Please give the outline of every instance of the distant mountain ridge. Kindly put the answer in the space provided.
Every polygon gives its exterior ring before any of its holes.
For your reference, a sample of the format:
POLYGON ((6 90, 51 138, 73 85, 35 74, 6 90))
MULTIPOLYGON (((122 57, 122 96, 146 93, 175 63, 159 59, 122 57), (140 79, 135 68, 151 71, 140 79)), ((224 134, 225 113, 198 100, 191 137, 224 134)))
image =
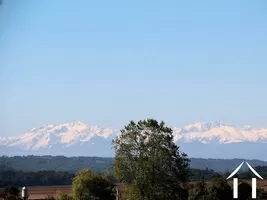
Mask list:
MULTIPOLYGON (((5 155, 54 155, 77 156, 102 156, 106 157, 115 156, 111 144, 112 139, 119 134, 118 130, 110 128, 102 128, 98 126, 90 126, 80 121, 75 122, 54 125, 45 125, 39 128, 34 128, 17 137, 0 137, 0 154, 5 155)), ((192 157, 215 158, 236 158, 259 159, 267 160, 266 149, 267 151, 267 128, 258 129, 247 126, 240 128, 226 125, 218 121, 213 122, 193 123, 181 128, 176 127, 172 127, 175 142, 181 147, 181 150, 186 152, 192 157)))
POLYGON ((259 129, 252 129, 249 125, 242 128, 238 128, 222 124, 219 120, 214 122, 208 122, 191 124, 186 126, 182 128, 180 132, 176 133, 178 137, 177 140, 188 141, 188 142, 197 141, 204 143, 209 143, 213 142, 218 143, 222 143, 226 144, 227 143, 250 142, 267 142, 267 128, 259 129))
MULTIPOLYGON (((2 156, 0 159, 0 170, 8 170, 10 169, 37 172, 35 171, 45 170, 66 171, 74 173, 84 168, 90 168, 95 171, 103 171, 112 170, 113 158, 93 157, 75 157, 53 156, 22 156, 8 157, 2 156)), ((207 169, 212 170, 223 173, 232 171, 244 161, 244 159, 210 159, 194 158, 190 158, 190 167, 196 169, 200 169, 204 170, 207 169)), ((267 166, 267 162, 259 160, 246 160, 252 167, 259 166, 267 166)))

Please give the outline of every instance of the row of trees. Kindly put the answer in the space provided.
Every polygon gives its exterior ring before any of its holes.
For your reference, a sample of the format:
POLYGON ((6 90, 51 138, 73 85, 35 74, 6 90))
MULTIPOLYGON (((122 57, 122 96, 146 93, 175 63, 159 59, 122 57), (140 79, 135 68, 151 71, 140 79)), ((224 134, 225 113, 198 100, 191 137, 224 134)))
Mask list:
POLYGON ((10 170, 3 170, 1 171, 0 172, 0 188, 6 187, 9 186, 14 186, 21 187, 25 185, 32 186, 39 186, 60 185, 71 185, 72 183, 72 178, 76 175, 68 172, 64 172, 58 171, 60 172, 53 171, 49 171, 29 172, 10 170))
MULTIPOLYGON (((4 188, 10 186, 12 186, 21 187, 25 185, 30 186, 48 186, 55 185, 53 186, 60 185, 70 185, 72 184, 72 180, 75 176, 75 173, 66 172, 60 171, 42 171, 34 172, 20 171, 8 169, 9 170, 0 170, 0 188, 4 188)), ((202 176, 205 180, 211 180, 217 173, 212 170, 211 170, 190 169, 191 171, 191 175, 190 180, 193 181, 197 180, 201 180, 202 176)))
MULTIPOLYGON (((77 175, 73 178, 72 183, 72 192, 70 193, 58 193, 57 197, 56 198, 47 196, 46 200, 115 200, 115 186, 114 182, 110 176, 108 175, 103 175, 97 174, 93 172, 89 169, 84 169, 77 173, 77 175)), ((16 187, 9 187, 4 190, 6 200, 22 200, 20 196, 20 190, 16 187)))
MULTIPOLYGON (((12 169, 4 169, 6 170, 0 169, 0 188, 4 188, 10 186, 21 187, 25 185, 32 186, 48 186, 55 185, 53 186, 60 185, 71 185, 73 177, 75 177, 75 173, 66 172, 60 171, 39 171, 35 172, 19 171, 12 169)), ((213 171, 209 169, 204 170, 198 169, 192 169, 191 167, 190 171, 191 173, 189 179, 191 181, 199 181, 203 179, 206 181, 210 181, 213 177, 220 176, 220 174, 213 171)), ((251 179, 254 175, 250 172, 243 172, 238 174, 238 178, 243 179, 251 179)), ((263 177, 267 177, 267 167, 255 167, 255 170, 260 173, 263 177)), ((229 176, 230 172, 223 175, 225 177, 229 176)), ((105 172, 100 172, 103 173, 105 172)))
MULTIPOLYGON (((91 171, 87 169, 80 171, 76 176, 73 181, 73 188, 71 194, 63 193, 58 193, 56 198, 47 196, 44 200, 115 200, 115 186, 113 180, 107 175, 103 175, 95 174, 91 171)), ((207 184, 204 180, 199 182, 190 184, 185 187, 188 192, 182 193, 180 194, 179 199, 196 200, 222 200, 226 199, 228 200, 233 199, 232 196, 233 192, 231 187, 228 184, 224 177, 217 177, 213 178, 212 182, 207 184)), ((239 200, 251 200, 251 186, 247 183, 244 182, 239 185, 239 200)), ((5 189, 6 200, 22 200, 20 196, 20 192, 18 188, 14 187, 10 187, 5 189)), ((137 194, 132 194, 129 192, 136 192, 133 188, 125 186, 126 192, 122 199, 130 199, 137 194)), ((262 189, 258 189, 257 194, 257 199, 262 200, 267 199, 267 195, 262 189)))
MULTIPOLYGON (((5 156, 0 156, 0 172, 4 170, 12 170, 29 172, 48 171, 64 171, 72 173, 75 173, 84 168, 89 168, 93 171, 99 173, 106 171, 111 170, 113 165, 114 159, 105 157, 76 157, 54 156, 13 156, 9 157, 5 156)), ((240 159, 214 159, 194 158, 190 158, 190 167, 192 168, 205 170, 208 166, 215 171, 224 174, 222 173, 230 172, 244 160, 240 159)), ((267 162, 256 160, 249 160, 250 165, 255 168, 257 166, 266 166, 267 162)), ((259 167, 260 173, 267 173, 267 167, 259 167)), ((246 172, 244 167, 240 171, 246 172)))
MULTIPOLYGON (((248 170, 240 173, 239 172, 237 176, 239 177, 237 178, 244 179, 250 179, 255 177, 256 176, 252 173, 250 172, 252 171, 248 170)), ((260 173, 262 177, 267 177, 267 166, 257 166, 253 168, 259 173, 259 175, 260 173)), ((227 177, 232 173, 228 172, 223 175, 226 177, 227 177)))
POLYGON ((66 171, 71 173, 75 173, 80 170, 85 168, 89 168, 96 172, 101 172, 109 170, 112 168, 113 158, 89 157, 76 157, 54 156, 13 156, 15 157, 0 156, 0 171, 5 170, 14 170, 21 171, 21 170, 30 172, 45 171, 66 171))
MULTIPOLYGON (((194 184, 190 184, 188 188, 189 193, 189 197, 188 200, 220 200, 233 199, 233 190, 224 177, 216 177, 209 183, 207 183, 203 180, 194 184)), ((238 199, 241 200, 251 200, 252 195, 251 194, 252 190, 251 186, 247 183, 243 182, 239 184, 239 192, 238 199)), ((267 199, 267 195, 264 191, 263 189, 257 189, 257 199, 260 200, 265 200, 267 199)))

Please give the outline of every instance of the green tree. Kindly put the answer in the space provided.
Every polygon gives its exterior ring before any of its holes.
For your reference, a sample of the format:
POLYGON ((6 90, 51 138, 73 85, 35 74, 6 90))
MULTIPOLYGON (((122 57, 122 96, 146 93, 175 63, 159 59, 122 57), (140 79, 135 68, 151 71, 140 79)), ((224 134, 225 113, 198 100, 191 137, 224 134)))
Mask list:
POLYGON ((189 160, 186 154, 180 152, 179 148, 173 141, 172 129, 166 126, 164 122, 158 123, 154 118, 137 122, 132 121, 122 130, 120 135, 113 141, 114 148, 116 154, 114 162, 114 172, 117 179, 127 185, 128 189, 130 187, 134 197, 127 196, 128 199, 155 200, 176 199, 174 200, 187 199, 188 197, 188 193, 185 187, 189 177, 189 160))
POLYGON ((57 194, 56 200, 73 200, 73 197, 70 195, 66 193, 60 192, 57 194))
MULTIPOLYGON (((257 200, 266 200, 267 198, 267 192, 265 191, 263 190, 265 189, 260 188, 258 189, 257 190, 257 200)), ((248 199, 250 200, 252 198, 248 199)))
POLYGON ((73 190, 73 196, 75 200, 114 200, 115 198, 113 191, 113 184, 105 177, 98 174, 93 173, 90 169, 85 169, 81 171, 74 177, 72 188, 73 190))
POLYGON ((201 181, 195 184, 191 187, 189 200, 207 200, 208 196, 208 190, 207 185, 204 181, 204 177, 201 181))
POLYGON ((227 180, 223 177, 215 177, 212 181, 212 182, 208 191, 209 195, 208 194, 207 200, 220 200, 233 199, 233 194, 231 186, 228 184, 227 180))
POLYGON ((8 200, 21 200, 20 193, 20 189, 16 187, 8 187, 7 189, 6 187, 4 191, 5 195, 5 199, 8 200))

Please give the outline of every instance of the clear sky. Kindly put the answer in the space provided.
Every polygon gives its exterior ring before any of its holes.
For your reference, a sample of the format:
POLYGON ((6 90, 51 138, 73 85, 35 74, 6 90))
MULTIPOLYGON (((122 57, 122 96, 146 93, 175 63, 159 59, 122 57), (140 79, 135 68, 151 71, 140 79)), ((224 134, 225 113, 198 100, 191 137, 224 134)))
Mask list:
POLYGON ((18 135, 34 127, 38 127, 44 124, 57 123, 80 120, 89 124, 95 124, 105 127, 120 128, 132 119, 137 120, 151 117, 165 121, 171 125, 182 126, 192 122, 220 120, 224 123, 237 126, 250 125, 254 127, 267 127, 267 0, 239 0, 209 1, 203 0, 187 1, 167 0, 163 1, 149 0, 120 1, 114 0, 93 1, 45 0, 35 1, 3 0, 0 11, 0 135, 18 135))

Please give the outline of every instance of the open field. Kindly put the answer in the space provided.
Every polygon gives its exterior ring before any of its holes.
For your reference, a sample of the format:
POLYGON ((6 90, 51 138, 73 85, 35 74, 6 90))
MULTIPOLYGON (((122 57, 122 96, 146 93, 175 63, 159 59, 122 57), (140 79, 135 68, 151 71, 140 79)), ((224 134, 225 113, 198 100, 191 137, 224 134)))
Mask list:
POLYGON ((44 198, 48 196, 51 196, 56 197, 57 193, 59 192, 70 193, 72 188, 72 186, 70 185, 66 186, 36 186, 28 187, 30 198, 31 199, 39 199, 44 198))
MULTIPOLYGON (((257 179, 257 188, 260 188, 264 189, 267 193, 267 180, 261 180, 257 179)), ((251 186, 251 182, 250 178, 249 180, 244 180, 240 179, 239 182, 240 184, 243 180, 243 182, 246 182, 250 184, 251 186)), ((232 180, 229 180, 228 182, 231 187, 233 183, 232 180)), ((205 182, 208 184, 212 182, 210 181, 205 182)), ((192 183, 196 183, 195 181, 192 183)))
MULTIPOLYGON (((265 190, 267 193, 267 180, 261 180, 257 179, 257 188, 261 188, 265 190)), ((246 180, 245 182, 249 183, 251 186, 251 180, 246 180)), ((232 185, 232 180, 231 181, 230 179, 229 184, 232 185)), ((241 179, 240 182, 242 181, 241 179)))
MULTIPOLYGON (((28 187, 29 191, 29 195, 30 195, 29 199, 40 199, 45 198, 49 196, 54 196, 55 198, 58 192, 70 193, 72 188, 72 186, 71 185, 67 185, 65 186, 34 186, 28 187)), ((257 187, 260 188, 265 189, 263 190, 267 191, 267 180, 257 180, 257 187)), ((251 180, 239 180, 241 181, 239 182, 244 181, 248 183, 251 184, 251 180)), ((229 185, 232 185, 232 180, 229 180, 229 185)), ((211 182, 209 181, 206 183, 208 184, 211 182)), ((2 188, 1 190, 3 190, 2 188)))
MULTIPOLYGON (((65 186, 34 186, 28 187, 29 195, 29 199, 43 199, 49 196, 57 197, 56 196, 58 192, 70 193, 72 188, 72 186, 71 185, 67 185, 65 186)), ((3 191, 3 189, 0 190, 3 191)))

